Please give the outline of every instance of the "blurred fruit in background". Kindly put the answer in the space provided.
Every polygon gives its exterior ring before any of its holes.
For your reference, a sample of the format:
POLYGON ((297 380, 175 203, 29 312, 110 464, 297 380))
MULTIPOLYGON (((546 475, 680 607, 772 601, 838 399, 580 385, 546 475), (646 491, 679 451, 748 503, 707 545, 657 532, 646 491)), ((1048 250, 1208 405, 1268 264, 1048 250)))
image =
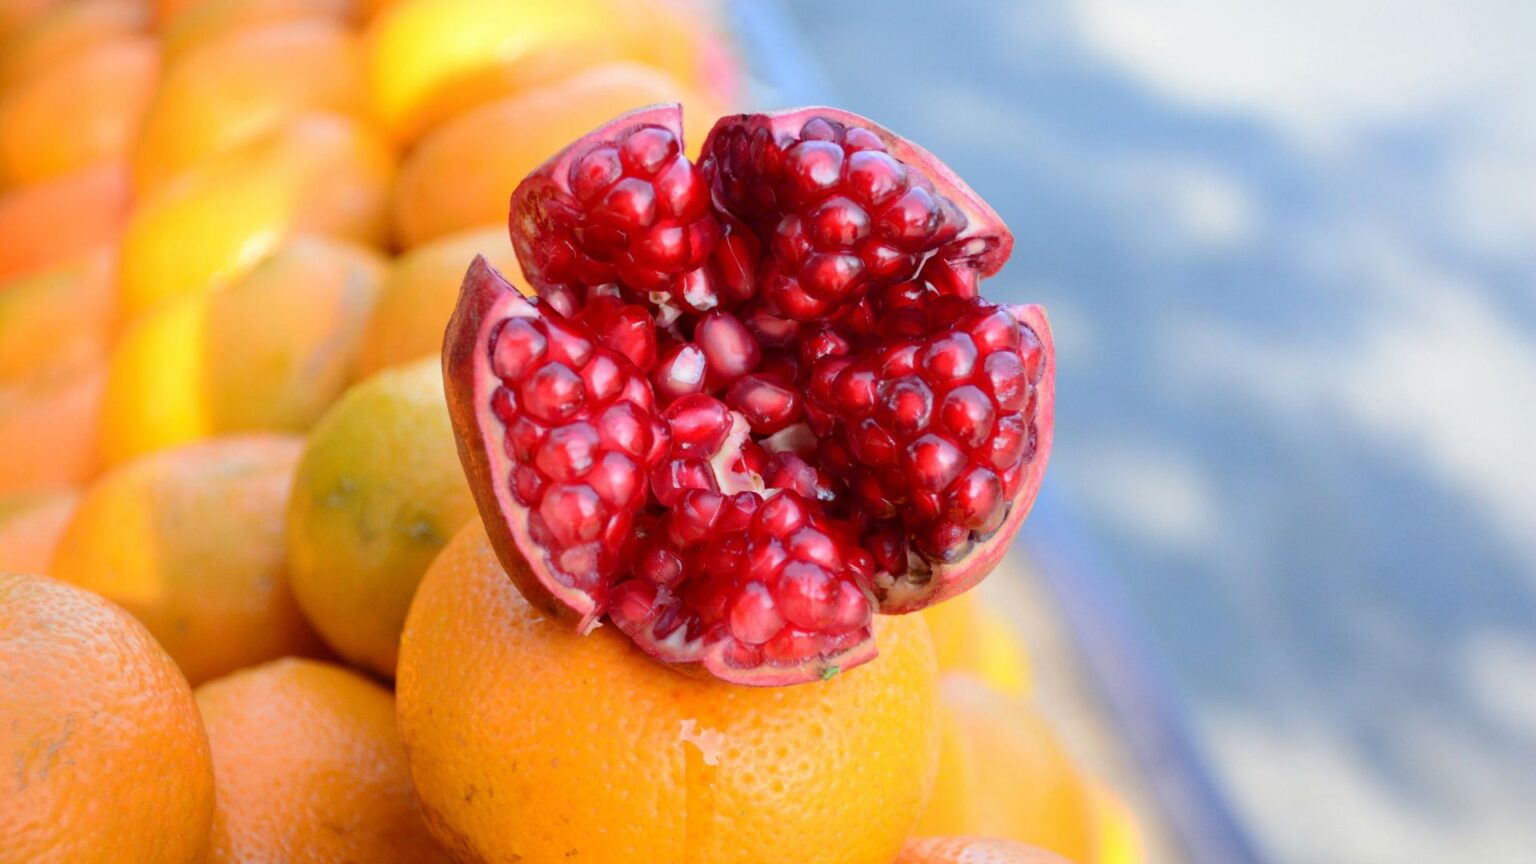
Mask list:
POLYGON ((504 223, 454 232, 410 250, 394 259, 382 286, 359 351, 357 369, 359 376, 367 376, 386 367, 441 354, 446 324, 456 304, 467 264, 480 254, 527 290, 504 223))
POLYGON ((193 684, 263 661, 289 655, 316 655, 323 649, 297 608, 288 585, 283 516, 301 441, 288 435, 223 439, 147 456, 109 472, 87 490, 58 544, 49 574, 116 602, 144 623, 193 684))
POLYGON ((926 837, 909 840, 894 864, 1072 864, 1069 861, 1049 852, 1012 841, 989 838, 965 837, 926 837))
POLYGON ((81 483, 93 476, 99 467, 97 436, 105 372, 100 363, 44 382, 0 389, 0 452, 6 455, 0 462, 0 494, 36 490, 81 483))
POLYGON ((215 802, 207 739, 189 686, 169 656, 134 618, 99 596, 44 577, 0 574, 0 703, 0 753, 6 754, 5 794, 0 796, 0 863, 133 861, 137 864, 188 864, 201 859, 215 802))
POLYGON ((139 315, 121 337, 112 358, 105 399, 102 439, 103 456, 110 465, 146 452, 215 435, 254 430, 305 431, 354 379, 357 352, 387 265, 374 251, 341 241, 304 236, 291 241, 224 290, 171 297, 139 315))
POLYGON ((383 371, 355 386, 322 418, 311 433, 298 470, 287 515, 290 562, 295 593, 302 608, 330 645, 345 659, 386 677, 394 676, 400 635, 417 584, 437 553, 476 512, 457 454, 443 391, 440 362, 434 356, 408 366, 383 371))
POLYGON ((115 161, 53 179, 8 190, 0 190, 0 277, 16 275, 91 251, 115 240, 126 222, 130 205, 130 183, 125 166, 115 161))
POLYGON ((932 633, 941 672, 961 672, 973 675, 999 692, 1014 697, 1027 697, 1031 687, 1030 662, 1023 642, 1012 623, 1002 614, 986 606, 981 590, 975 590, 922 610, 932 633))
POLYGON ((99 44, 145 32, 149 21, 148 11, 140 0, 75 0, 58 4, 31 19, 4 43, 4 51, 0 53, 0 87, 6 87, 38 71, 58 66, 69 58, 80 56, 99 44))
POLYGON ((389 691, 361 675, 326 663, 287 659, 245 670, 198 687, 195 696, 207 728, 217 792, 207 863, 218 864, 259 861, 448 864, 449 857, 431 838, 419 812, 395 721, 394 699, 389 691))
POLYGON ((56 544, 79 501, 79 491, 69 488, 4 496, 0 496, 0 572, 47 574, 56 544))
POLYGON ((199 47, 236 32, 270 25, 301 21, 325 21, 347 24, 353 22, 358 4, 350 0, 203 0, 183 9, 166 20, 159 29, 161 46, 168 63, 199 47))

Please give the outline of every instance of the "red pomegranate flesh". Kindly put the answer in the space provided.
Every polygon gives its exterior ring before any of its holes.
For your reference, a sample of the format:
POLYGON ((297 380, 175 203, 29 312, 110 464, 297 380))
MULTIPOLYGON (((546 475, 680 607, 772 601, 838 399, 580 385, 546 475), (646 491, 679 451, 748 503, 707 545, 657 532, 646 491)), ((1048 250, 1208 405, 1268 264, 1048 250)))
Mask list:
POLYGON ((992 210, 934 156, 863 118, 827 107, 721 118, 693 163, 683 147, 679 107, 650 107, 617 118, 570 145, 524 180, 511 197, 512 241, 537 297, 526 297, 481 259, 472 263, 444 341, 445 382, 461 455, 494 546, 520 590, 539 606, 587 631, 605 618, 652 656, 743 684, 792 684, 824 678, 873 658, 872 614, 913 611, 968 589, 989 573, 1029 512, 1049 457, 1053 414, 1054 351, 1042 308, 997 306, 979 297, 978 284, 1007 261, 1013 238, 992 210))

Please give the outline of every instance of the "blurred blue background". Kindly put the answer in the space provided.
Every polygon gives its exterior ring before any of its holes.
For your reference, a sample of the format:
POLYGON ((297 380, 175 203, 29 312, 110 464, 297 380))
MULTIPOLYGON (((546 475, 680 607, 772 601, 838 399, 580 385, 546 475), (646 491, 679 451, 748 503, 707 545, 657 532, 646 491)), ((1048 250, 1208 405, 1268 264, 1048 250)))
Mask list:
POLYGON ((1536 861, 1536 58, 1536 4, 1528 0, 1291 0, 1061 0, 907 4, 787 0, 790 17, 838 101, 918 140, 939 154, 997 207, 1019 238, 1014 258, 990 293, 1049 306, 1060 350, 1057 448, 1047 492, 1073 508, 1168 669, 1218 781, 1268 856, 1280 862, 1536 861))

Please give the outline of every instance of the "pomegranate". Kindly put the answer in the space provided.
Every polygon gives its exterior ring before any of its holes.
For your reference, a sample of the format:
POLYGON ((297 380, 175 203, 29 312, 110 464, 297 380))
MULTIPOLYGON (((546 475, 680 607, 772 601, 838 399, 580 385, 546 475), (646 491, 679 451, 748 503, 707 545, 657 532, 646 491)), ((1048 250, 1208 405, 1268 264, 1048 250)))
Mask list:
POLYGON ((642 108, 595 129, 537 169, 513 192, 510 225, 514 247, 537 296, 527 298, 480 258, 470 267, 443 346, 446 389, 463 460, 492 541, 511 577, 535 605, 588 631, 605 618, 652 656, 743 684, 791 684, 824 678, 873 658, 872 614, 910 612, 968 589, 990 572, 1028 513, 1049 457, 1053 412, 1054 353, 1043 309, 989 304, 977 287, 1007 261, 1013 239, 991 208, 931 154, 858 116, 826 107, 721 118, 693 163, 684 152, 679 107, 642 108))

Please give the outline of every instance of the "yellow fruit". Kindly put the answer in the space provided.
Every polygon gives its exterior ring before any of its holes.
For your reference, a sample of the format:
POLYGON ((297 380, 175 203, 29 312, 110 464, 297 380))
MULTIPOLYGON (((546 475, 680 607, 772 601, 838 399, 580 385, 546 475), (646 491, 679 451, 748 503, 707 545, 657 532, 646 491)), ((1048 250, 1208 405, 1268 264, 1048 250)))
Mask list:
POLYGON ((980 590, 974 590, 923 610, 933 636, 941 671, 970 673, 1004 694, 1020 698, 1030 691, 1031 677, 1028 656, 1016 629, 1005 616, 985 605, 980 590))
POLYGON ((476 255, 482 255, 523 290, 529 290, 520 270, 504 223, 449 234, 405 253, 393 261, 364 336, 358 359, 358 374, 363 377, 387 367, 441 354, 446 325, 457 301, 465 271, 476 255))
POLYGON ((392 864, 448 864, 447 854, 430 838, 411 788, 408 766, 396 727, 394 701, 389 691, 356 673, 323 663, 288 659, 274 662, 201 685, 194 694, 207 727, 218 797, 206 864, 239 864, 262 861, 290 864, 392 864))
POLYGON ((403 245, 409 248, 457 229, 506 220, 509 196, 524 177, 568 144, 600 124, 637 107, 662 102, 682 101, 686 106, 687 140, 696 148, 720 112, 665 73, 628 62, 601 66, 559 83, 489 103, 452 118, 423 138, 402 163, 392 205, 396 231, 403 245))
POLYGON ((1090 791, 1095 829, 1095 847, 1094 864, 1145 864, 1147 857, 1145 841, 1134 813, 1109 787, 1099 781, 1090 785, 1090 791))
POLYGON ((58 539, 78 504, 79 493, 70 487, 40 492, 0 497, 0 572, 46 574, 58 539))
POLYGON ((214 790, 206 737, 188 683, 146 630, 122 610, 97 596, 44 577, 0 575, 0 759, 5 767, 0 782, 0 864, 119 864, 196 864, 201 861, 213 812, 214 790))
POLYGON ((116 298, 115 267, 111 250, 103 249, 62 264, 21 277, 0 278, 0 388, 52 381, 103 361, 114 327, 116 298))
MULTIPOLYGON (((371 91, 376 114, 397 139, 409 142, 439 122, 470 107, 555 80, 600 63, 627 59, 645 63, 675 74, 684 84, 697 85, 709 75, 710 44, 695 22, 668 3, 615 0, 524 0, 515 4, 486 0, 401 0, 380 11, 370 22, 366 36, 371 91)), ((703 14, 694 6, 693 18, 703 14)))
POLYGON ((283 515, 301 442, 290 436, 257 436, 223 439, 148 456, 111 471, 89 488, 57 546, 50 571, 56 578, 100 594, 121 605, 146 625, 194 684, 240 668, 287 655, 318 653, 321 645, 295 606, 287 581, 283 515))
POLYGON ((160 74, 158 48, 150 37, 128 36, 101 43, 10 85, 0 95, 0 188, 38 182, 125 157, 160 74))
POLYGON ((465 860, 621 862, 794 862, 798 864, 890 864, 909 831, 932 780, 936 753, 934 661, 926 627, 917 615, 876 619, 879 658, 824 682, 777 688, 746 687, 681 673, 643 654, 610 626, 584 636, 534 610, 512 586, 478 521, 465 528, 435 561, 422 583, 403 636, 397 692, 401 728, 418 792, 436 836, 465 860))
POLYGON ((109 163, 75 172, 66 176, 0 193, 0 279, 64 263, 100 248, 117 238, 128 215, 130 191, 126 168, 118 163, 109 163))
POLYGON ((74 0, 54 7, 39 15, 0 47, 0 87, 8 86, 41 70, 58 66, 68 58, 80 56, 100 44, 143 32, 148 20, 147 9, 137 0, 74 0))
POLYGON ((292 580, 300 605, 327 642, 345 659, 385 676, 394 676, 401 628, 422 573, 458 528, 475 516, 475 510, 458 456, 446 407, 439 360, 430 358, 411 365, 387 370, 353 387, 312 430, 296 479, 287 518, 292 580))
POLYGON ((385 270, 382 258, 370 250, 325 238, 305 237, 294 239, 226 290, 173 297, 139 316, 125 332, 114 351, 105 400, 102 443, 105 459, 113 464, 139 454, 218 434, 257 430, 306 431, 354 379, 356 355, 385 270))
MULTIPOLYGON (((167 68, 163 83, 150 106, 134 154, 134 184, 140 194, 151 193, 208 158, 266 134, 295 117, 312 111, 361 117, 366 103, 358 40, 343 24, 323 19, 307 19, 238 31, 192 50, 167 68)), ((199 12, 204 7, 193 7, 187 14, 199 12)))
POLYGON ((1004 838, 1044 848, 1075 861, 1091 862, 1094 846, 1092 805, 1086 783, 1046 722, 1026 702, 1003 695, 968 675, 946 675, 941 682, 943 723, 952 725, 933 796, 915 832, 924 835, 974 835, 1004 838))
POLYGON ((182 10, 160 28, 161 45, 168 62, 174 62, 182 56, 204 45, 235 33, 274 24, 311 20, 323 20, 347 23, 354 17, 354 0, 203 0, 196 5, 182 10))

